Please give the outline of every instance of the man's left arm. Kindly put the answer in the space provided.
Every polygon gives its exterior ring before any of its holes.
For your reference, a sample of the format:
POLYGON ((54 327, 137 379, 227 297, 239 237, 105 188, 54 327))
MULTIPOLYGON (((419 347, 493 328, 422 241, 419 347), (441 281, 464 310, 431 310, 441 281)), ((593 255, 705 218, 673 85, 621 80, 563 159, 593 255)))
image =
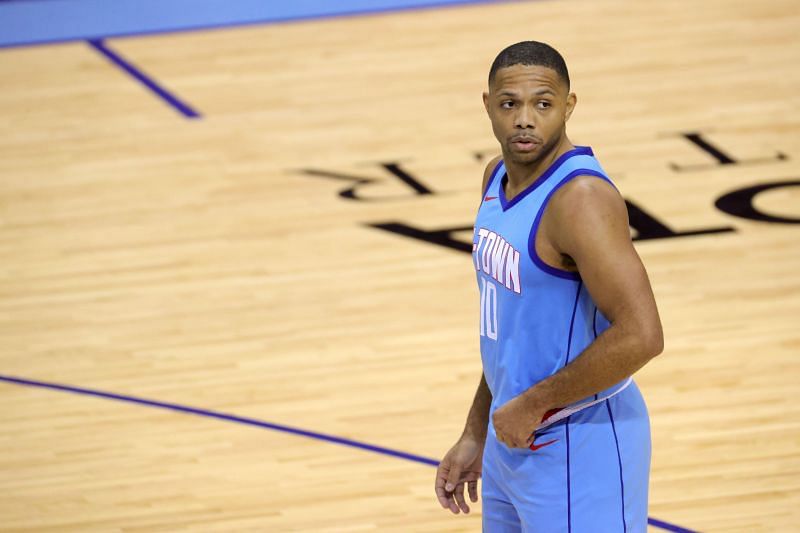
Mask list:
POLYGON ((527 448, 533 441, 533 431, 547 411, 568 405, 610 387, 631 375, 663 350, 663 333, 653 293, 644 267, 631 241, 626 205, 620 195, 610 184, 594 177, 579 177, 572 180, 553 196, 546 213, 550 222, 545 236, 557 251, 570 257, 575 261, 582 280, 598 308, 611 323, 610 327, 599 336, 577 357, 560 371, 536 384, 498 409, 493 416, 493 423, 499 440, 511 447, 527 448))

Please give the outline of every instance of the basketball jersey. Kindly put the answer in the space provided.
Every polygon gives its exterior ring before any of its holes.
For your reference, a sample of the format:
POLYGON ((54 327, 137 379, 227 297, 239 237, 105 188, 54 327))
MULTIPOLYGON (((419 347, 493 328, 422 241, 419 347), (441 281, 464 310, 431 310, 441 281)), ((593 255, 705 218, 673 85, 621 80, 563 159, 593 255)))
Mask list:
MULTIPOLYGON (((484 374, 492 396, 490 415, 499 407, 537 383, 559 371, 579 354, 610 325, 593 301, 579 275, 547 265, 538 256, 535 249, 535 238, 544 210, 553 194, 571 179, 583 175, 595 176, 610 182, 590 148, 579 146, 560 156, 537 180, 511 200, 505 197, 504 186, 508 178, 502 161, 495 168, 487 185, 476 219, 473 241, 473 260, 480 292, 480 345, 484 374)), ((572 405, 578 406, 611 396, 628 384, 628 380, 572 405)), ((490 423, 490 434, 495 432, 490 423)))

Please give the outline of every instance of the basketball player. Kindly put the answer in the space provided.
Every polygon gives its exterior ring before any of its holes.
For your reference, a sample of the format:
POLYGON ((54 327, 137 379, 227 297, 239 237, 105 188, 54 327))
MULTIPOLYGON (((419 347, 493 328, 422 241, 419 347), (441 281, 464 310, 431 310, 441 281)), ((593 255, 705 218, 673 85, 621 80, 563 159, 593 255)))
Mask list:
POLYGON ((477 502, 477 479, 482 476, 483 530, 489 533, 525 532, 624 533, 646 532, 650 449, 649 419, 642 396, 630 376, 664 349, 661 325, 648 277, 631 241, 625 202, 587 146, 573 146, 564 127, 576 105, 564 59, 550 46, 537 42, 521 42, 502 50, 491 67, 484 104, 503 154, 486 167, 474 233, 473 256, 480 292, 480 342, 483 373, 461 437, 440 462, 434 487, 440 504, 454 513, 470 511, 464 495, 465 485, 471 501, 477 502))

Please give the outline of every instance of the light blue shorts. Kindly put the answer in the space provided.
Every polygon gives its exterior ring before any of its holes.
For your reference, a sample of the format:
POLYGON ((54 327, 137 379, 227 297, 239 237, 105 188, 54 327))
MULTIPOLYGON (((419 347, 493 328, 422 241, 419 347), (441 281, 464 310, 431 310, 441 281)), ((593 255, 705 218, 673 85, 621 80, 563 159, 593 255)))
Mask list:
POLYGON ((644 401, 637 386, 633 384, 612 398, 577 413, 537 433, 534 445, 555 441, 534 451, 527 449, 510 449, 498 441, 490 424, 483 461, 482 485, 483 531, 487 533, 645 533, 647 528, 648 489, 651 448, 649 419, 644 401))

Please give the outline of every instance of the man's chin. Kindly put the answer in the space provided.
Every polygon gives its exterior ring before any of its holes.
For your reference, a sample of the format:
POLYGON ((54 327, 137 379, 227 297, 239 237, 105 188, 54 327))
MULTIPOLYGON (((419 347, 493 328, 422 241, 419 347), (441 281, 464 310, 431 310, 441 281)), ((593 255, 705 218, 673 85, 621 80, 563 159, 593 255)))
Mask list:
POLYGON ((513 163, 521 165, 525 165, 534 163, 540 159, 541 155, 540 150, 537 150, 529 152, 520 152, 511 150, 513 151, 509 151, 509 157, 506 159, 510 159, 513 163))

